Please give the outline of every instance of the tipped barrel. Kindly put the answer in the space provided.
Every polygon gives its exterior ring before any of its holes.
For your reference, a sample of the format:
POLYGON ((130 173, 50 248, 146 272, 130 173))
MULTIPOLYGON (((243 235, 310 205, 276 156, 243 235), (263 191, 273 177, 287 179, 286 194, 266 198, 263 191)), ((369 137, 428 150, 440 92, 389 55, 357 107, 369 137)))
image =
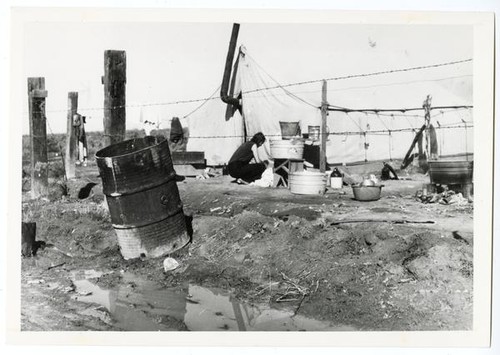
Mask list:
POLYGON ((429 173, 432 184, 443 184, 447 185, 460 184, 469 184, 472 182, 473 174, 473 162, 471 161, 455 160, 429 160, 429 173))
POLYGON ((170 253, 183 247, 189 241, 183 207, 175 179, 174 171, 167 140, 161 140, 156 137, 149 136, 142 138, 132 139, 108 146, 96 153, 96 159, 103 185, 103 189, 111 216, 111 220, 117 236, 121 252, 125 260, 142 256, 158 257, 170 253))

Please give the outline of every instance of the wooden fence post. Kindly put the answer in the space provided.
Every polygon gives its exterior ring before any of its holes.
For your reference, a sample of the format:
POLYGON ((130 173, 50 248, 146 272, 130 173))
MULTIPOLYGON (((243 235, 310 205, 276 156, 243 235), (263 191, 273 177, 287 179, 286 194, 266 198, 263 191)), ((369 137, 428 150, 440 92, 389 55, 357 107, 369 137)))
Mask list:
POLYGON ((320 172, 326 172, 326 142, 328 138, 327 125, 328 106, 327 97, 327 81, 323 79, 322 86, 322 95, 321 114, 322 118, 321 125, 321 135, 320 158, 320 162, 319 166, 320 168, 320 172))
POLYGON ((125 106, 126 102, 125 98, 126 88, 125 89, 126 79, 126 51, 106 50, 104 53, 104 75, 101 80, 104 86, 104 142, 106 146, 125 140, 126 120, 126 110, 125 106))
POLYGON ((73 117, 77 113, 78 105, 78 92, 69 92, 68 95, 67 127, 66 141, 65 160, 65 170, 67 179, 71 179, 75 178, 76 147, 76 140, 73 117))
POLYGON ((423 172, 428 172, 428 162, 431 158, 430 135, 430 130, 431 108, 431 103, 432 99, 431 95, 427 95, 427 96, 422 106, 424 110, 425 128, 422 136, 424 141, 425 145, 419 143, 419 167, 425 171, 423 172))
POLYGON ((45 109, 47 93, 45 89, 45 81, 43 77, 35 77, 33 78, 28 78, 28 91, 30 130, 31 164, 31 194, 32 198, 37 198, 48 194, 48 167, 46 134, 46 122, 45 109))

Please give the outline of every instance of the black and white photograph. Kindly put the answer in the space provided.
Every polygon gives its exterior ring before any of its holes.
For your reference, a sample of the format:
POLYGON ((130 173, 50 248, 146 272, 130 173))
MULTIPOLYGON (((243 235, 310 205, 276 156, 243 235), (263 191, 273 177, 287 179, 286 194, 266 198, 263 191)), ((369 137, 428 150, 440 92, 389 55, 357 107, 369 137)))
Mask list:
POLYGON ((17 59, 11 74, 11 118, 15 123, 15 188, 9 188, 13 215, 8 255, 17 265, 18 293, 16 309, 18 336, 55 332, 118 333, 126 341, 128 332, 192 334, 251 333, 260 338, 286 332, 288 337, 311 334, 340 337, 361 334, 406 334, 415 346, 423 334, 464 344, 488 344, 490 324, 493 163, 493 17, 492 13, 390 14, 377 13, 209 11, 146 10, 26 9, 13 9, 12 50, 17 59))

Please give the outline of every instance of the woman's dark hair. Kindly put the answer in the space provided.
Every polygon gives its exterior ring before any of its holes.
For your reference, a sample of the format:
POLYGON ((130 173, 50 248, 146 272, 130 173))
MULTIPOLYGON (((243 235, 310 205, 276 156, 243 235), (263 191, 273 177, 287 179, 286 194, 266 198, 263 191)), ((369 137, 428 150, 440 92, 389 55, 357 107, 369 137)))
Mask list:
POLYGON ((257 132, 251 139, 251 141, 255 143, 259 146, 263 144, 264 143, 266 139, 263 133, 261 132, 257 132))

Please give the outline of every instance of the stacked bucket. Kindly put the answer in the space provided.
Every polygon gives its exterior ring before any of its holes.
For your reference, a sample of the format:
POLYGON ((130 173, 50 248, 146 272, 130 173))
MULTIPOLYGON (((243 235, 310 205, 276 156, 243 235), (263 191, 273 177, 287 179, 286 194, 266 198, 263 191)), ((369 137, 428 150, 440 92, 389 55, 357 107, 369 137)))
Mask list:
MULTIPOLYGON (((282 136, 282 140, 276 140, 270 141, 271 155, 276 159, 292 159, 299 160, 303 158, 304 146, 304 141, 301 136, 299 122, 280 122, 282 136)), ((327 179, 328 177, 325 173, 305 171, 290 173, 288 182, 291 192, 295 194, 324 194, 326 190, 327 179)), ((319 136, 319 128, 312 133, 319 136)))

